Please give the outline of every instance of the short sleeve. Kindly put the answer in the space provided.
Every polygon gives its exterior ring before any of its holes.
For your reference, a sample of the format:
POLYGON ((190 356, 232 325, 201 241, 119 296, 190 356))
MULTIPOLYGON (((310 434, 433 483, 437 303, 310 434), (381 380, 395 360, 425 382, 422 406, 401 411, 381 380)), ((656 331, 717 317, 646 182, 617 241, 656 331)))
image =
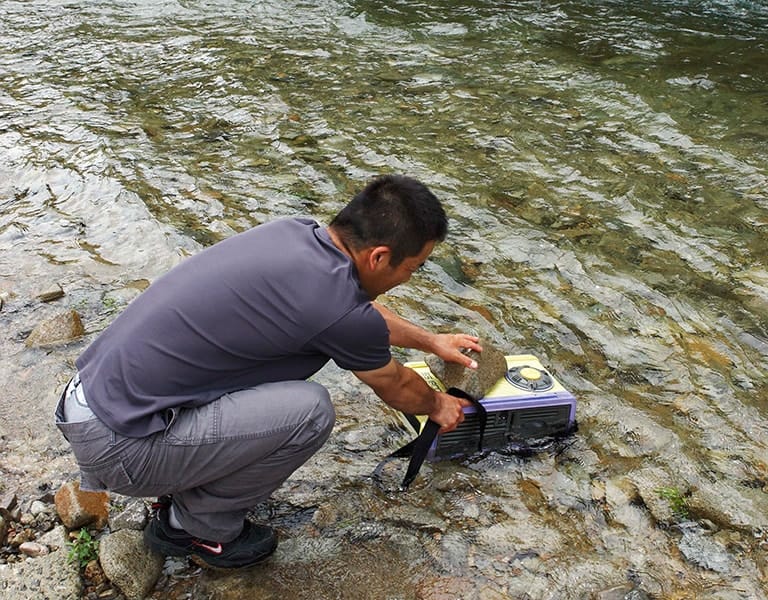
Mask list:
POLYGON ((369 302, 358 306, 321 332, 307 344, 307 348, 324 354, 329 357, 342 369, 357 371, 366 371, 381 368, 390 362, 391 356, 389 338, 389 331, 382 316, 369 302))

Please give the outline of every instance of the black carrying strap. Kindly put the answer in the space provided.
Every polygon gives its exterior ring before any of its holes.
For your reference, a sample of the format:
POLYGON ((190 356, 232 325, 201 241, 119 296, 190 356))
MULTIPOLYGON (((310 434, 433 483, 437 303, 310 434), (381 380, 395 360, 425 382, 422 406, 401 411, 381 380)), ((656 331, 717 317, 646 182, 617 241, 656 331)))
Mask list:
MULTIPOLYGON (((392 453, 379 464, 374 471, 373 476, 380 479, 380 472, 384 465, 392 458, 410 457, 408 468, 400 487, 401 492, 406 490, 416 477, 431 447, 440 428, 438 424, 431 420, 427 420, 417 438, 392 453)), ((487 417, 487 413, 485 408, 478 399, 457 388, 449 388, 446 393, 452 396, 470 401, 476 409, 476 413, 479 420, 480 429, 478 443, 478 451, 483 449, 483 440, 487 417)))

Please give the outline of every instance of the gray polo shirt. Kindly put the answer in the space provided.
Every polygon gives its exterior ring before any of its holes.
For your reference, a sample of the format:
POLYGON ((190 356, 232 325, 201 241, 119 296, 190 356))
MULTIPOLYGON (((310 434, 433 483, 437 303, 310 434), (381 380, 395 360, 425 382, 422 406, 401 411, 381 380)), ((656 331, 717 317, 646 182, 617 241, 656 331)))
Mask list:
POLYGON ((362 288, 352 261, 335 247, 326 230, 310 219, 285 219, 262 225, 222 241, 181 262, 133 301, 76 361, 91 409, 107 426, 128 437, 142 437, 164 429, 167 408, 203 405, 225 394, 269 382, 306 379, 331 359, 344 369, 365 371, 382 367, 390 361, 389 333, 383 318, 372 306, 369 297, 362 288))

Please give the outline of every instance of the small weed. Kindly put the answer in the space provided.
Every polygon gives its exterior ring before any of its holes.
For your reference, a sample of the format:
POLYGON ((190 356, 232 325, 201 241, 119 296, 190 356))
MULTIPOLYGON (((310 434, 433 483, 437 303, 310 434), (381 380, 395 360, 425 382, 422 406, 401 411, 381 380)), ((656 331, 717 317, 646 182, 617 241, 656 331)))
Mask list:
POLYGON ((678 519, 687 519, 689 515, 688 508, 684 497, 680 490, 675 487, 662 487, 655 490, 659 497, 667 501, 668 502, 673 513, 678 519))
POLYGON ((82 569, 91 561, 98 557, 98 541, 93 538, 86 528, 79 530, 77 537, 71 542, 66 543, 70 549, 67 557, 70 562, 77 562, 82 569))
POLYGON ((115 313, 118 309, 118 305, 117 301, 114 297, 108 296, 104 296, 102 299, 102 304, 105 309, 106 313, 110 315, 115 313))

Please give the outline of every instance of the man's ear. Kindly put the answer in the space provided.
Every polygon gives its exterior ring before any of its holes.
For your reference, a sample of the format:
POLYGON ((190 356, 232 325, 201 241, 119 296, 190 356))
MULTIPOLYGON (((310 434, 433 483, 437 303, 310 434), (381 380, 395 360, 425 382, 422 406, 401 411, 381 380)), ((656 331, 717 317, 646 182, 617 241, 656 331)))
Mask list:
POLYGON ((389 265, 391 254, 390 248, 386 246, 377 246, 372 248, 368 257, 368 265, 371 270, 375 270, 380 267, 389 265))

